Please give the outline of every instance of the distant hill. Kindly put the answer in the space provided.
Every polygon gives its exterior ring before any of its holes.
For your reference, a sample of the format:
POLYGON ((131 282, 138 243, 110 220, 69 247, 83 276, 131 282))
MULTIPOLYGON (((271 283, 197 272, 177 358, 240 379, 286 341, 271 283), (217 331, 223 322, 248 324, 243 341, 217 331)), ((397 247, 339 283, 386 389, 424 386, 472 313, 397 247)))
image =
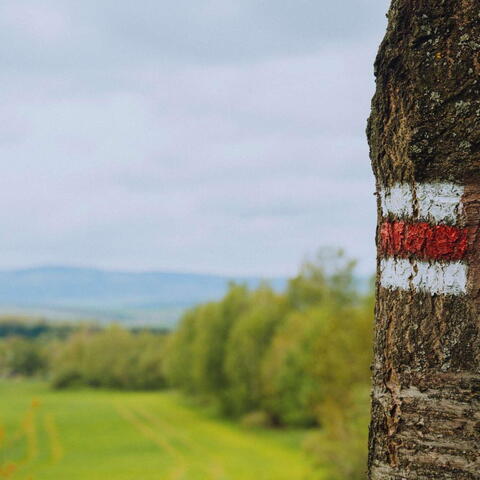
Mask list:
MULTIPOLYGON (((226 291, 229 281, 245 283, 252 287, 257 286, 262 279, 253 277, 232 277, 213 275, 159 272, 117 272, 94 269, 66 267, 41 267, 28 269, 5 271, 0 271, 0 313, 9 313, 41 316, 54 320, 96 320, 104 322, 116 321, 132 324, 159 324, 167 326, 174 324, 184 309, 197 303, 221 298, 226 291)), ((275 289, 282 289, 286 283, 285 279, 276 278, 268 280, 275 289)))

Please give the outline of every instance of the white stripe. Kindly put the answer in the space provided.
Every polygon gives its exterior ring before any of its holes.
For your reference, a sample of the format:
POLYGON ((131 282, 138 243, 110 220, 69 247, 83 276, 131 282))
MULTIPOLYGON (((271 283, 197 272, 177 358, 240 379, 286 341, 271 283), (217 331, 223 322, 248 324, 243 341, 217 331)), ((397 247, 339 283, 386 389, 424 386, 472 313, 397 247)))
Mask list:
POLYGON ((396 184, 395 186, 383 188, 380 192, 381 205, 383 216, 388 216, 388 214, 392 214, 398 217, 409 216, 413 216, 413 196, 411 186, 407 184, 396 184))
POLYGON ((461 262, 453 262, 445 264, 437 262, 432 263, 416 261, 412 261, 405 259, 386 258, 381 260, 380 271, 380 282, 382 287, 389 289, 411 290, 422 291, 434 294, 444 294, 457 295, 466 293, 467 289, 467 266, 461 262))
POLYGON ((455 223, 461 210, 461 198, 464 193, 464 187, 457 185, 448 183, 430 184, 429 183, 416 185, 416 194, 419 216, 422 219, 433 222, 450 222, 455 223))
POLYGON ((418 220, 426 221, 434 223, 446 222, 447 223, 456 223, 461 212, 461 199, 464 193, 464 187, 450 183, 432 183, 416 184, 414 192, 411 185, 404 183, 381 189, 380 196, 382 213, 385 217, 391 214, 397 217, 409 217, 413 216, 414 204, 416 203, 418 214, 418 220))

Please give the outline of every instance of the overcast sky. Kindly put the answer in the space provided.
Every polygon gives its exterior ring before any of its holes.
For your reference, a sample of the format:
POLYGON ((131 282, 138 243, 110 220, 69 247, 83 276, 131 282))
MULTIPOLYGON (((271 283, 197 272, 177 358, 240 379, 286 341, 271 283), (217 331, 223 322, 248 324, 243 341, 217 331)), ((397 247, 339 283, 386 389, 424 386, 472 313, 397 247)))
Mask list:
POLYGON ((61 264, 132 270, 159 270, 235 274, 284 275, 294 273, 304 257, 322 246, 341 246, 360 261, 360 270, 366 273, 374 270, 374 186, 364 131, 374 84, 372 63, 386 25, 387 0, 61 0, 2 0, 0 4, 0 203, 1 209, 0 268, 61 264))

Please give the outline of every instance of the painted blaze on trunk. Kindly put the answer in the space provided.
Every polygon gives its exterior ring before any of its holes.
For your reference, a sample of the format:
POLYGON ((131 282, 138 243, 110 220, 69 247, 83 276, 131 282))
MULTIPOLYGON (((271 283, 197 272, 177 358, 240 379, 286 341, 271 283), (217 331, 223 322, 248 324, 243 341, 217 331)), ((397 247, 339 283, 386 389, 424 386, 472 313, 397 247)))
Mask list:
POLYGON ((480 2, 476 0, 394 0, 389 13, 389 27, 376 61, 377 90, 373 100, 368 129, 372 163, 377 182, 378 218, 377 240, 378 260, 375 352, 373 372, 372 417, 369 446, 369 479, 446 479, 465 480, 480 479, 480 88, 480 2))

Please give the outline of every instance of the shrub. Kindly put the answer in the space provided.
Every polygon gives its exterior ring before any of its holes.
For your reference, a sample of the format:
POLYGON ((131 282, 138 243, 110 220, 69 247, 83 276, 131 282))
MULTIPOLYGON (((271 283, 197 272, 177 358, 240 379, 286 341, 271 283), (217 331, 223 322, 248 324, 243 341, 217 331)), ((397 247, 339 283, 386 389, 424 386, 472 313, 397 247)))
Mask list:
POLYGON ((82 385, 94 387, 129 389, 150 389, 161 388, 165 386, 163 366, 165 336, 148 333, 135 334, 118 327, 112 327, 102 331, 83 331, 75 334, 67 341, 59 347, 52 365, 52 385, 56 388, 63 388, 82 385))
POLYGON ((3 376, 32 376, 44 373, 47 366, 47 355, 41 344, 38 342, 19 337, 13 336, 3 340, 0 345, 0 371, 3 376))

